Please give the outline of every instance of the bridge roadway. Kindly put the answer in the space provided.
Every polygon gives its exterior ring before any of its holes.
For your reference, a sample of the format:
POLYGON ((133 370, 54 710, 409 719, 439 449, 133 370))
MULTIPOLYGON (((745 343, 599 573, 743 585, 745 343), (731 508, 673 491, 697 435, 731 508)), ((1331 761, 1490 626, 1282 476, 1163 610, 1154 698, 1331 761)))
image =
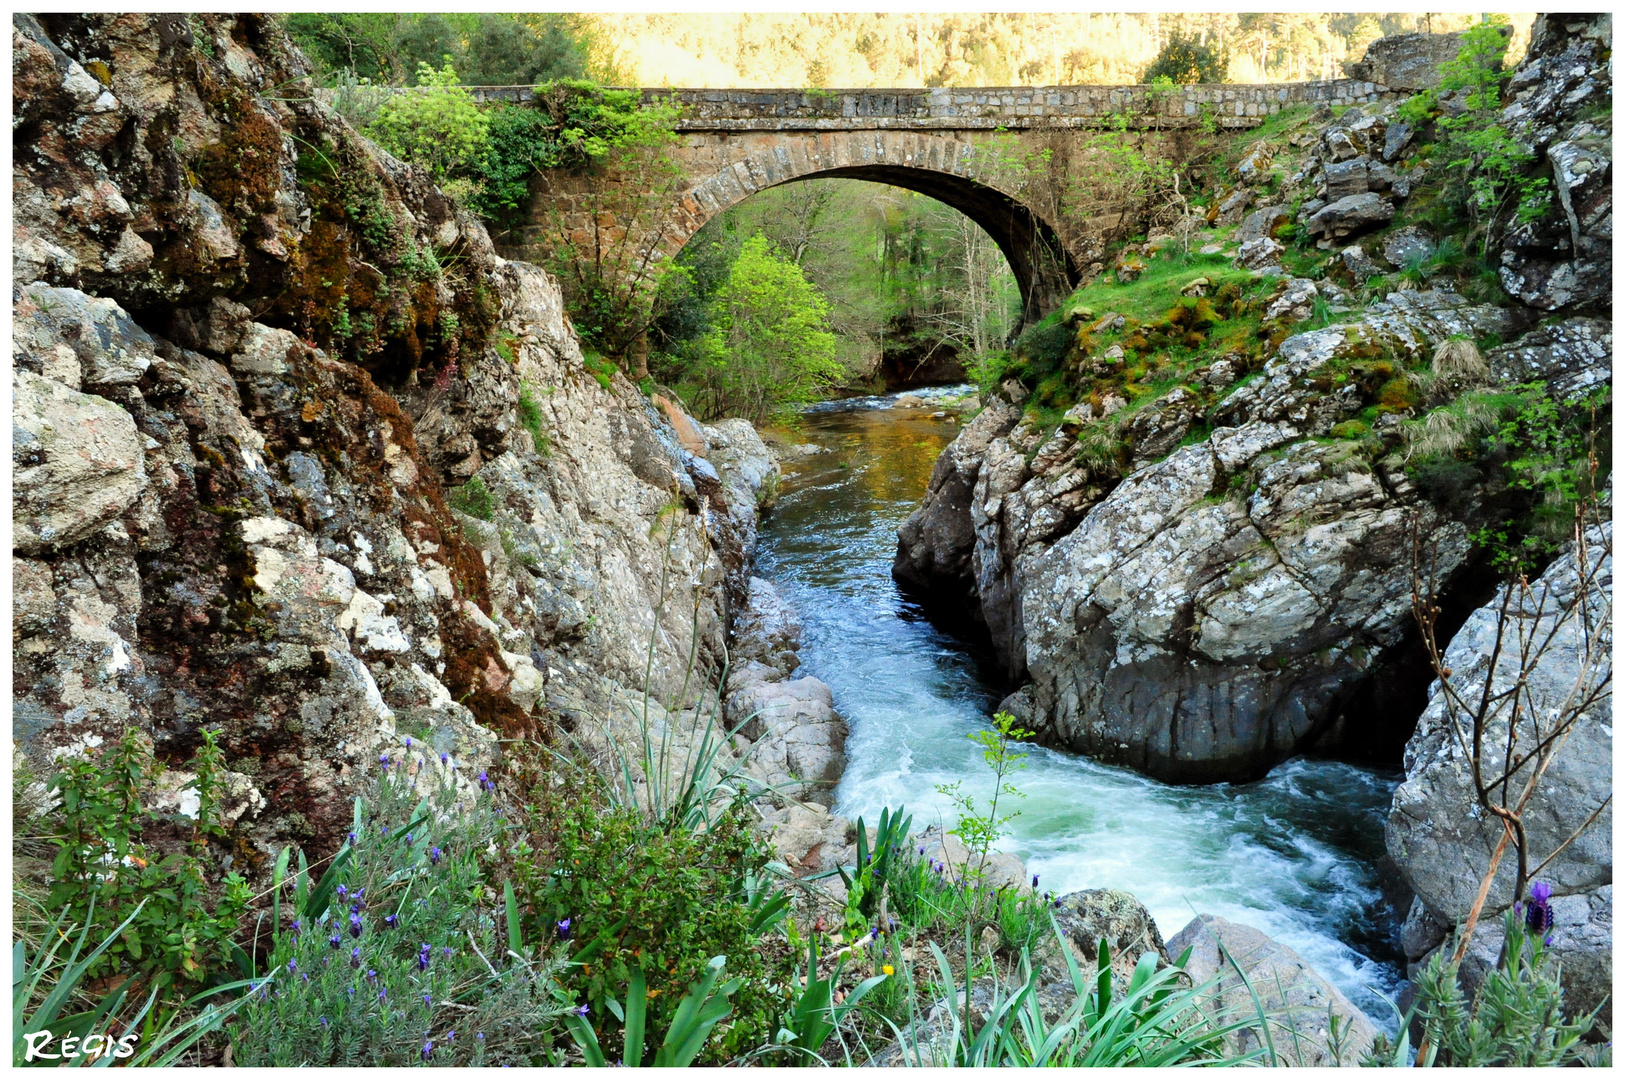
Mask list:
MULTIPOLYGON (((1249 128, 1288 105, 1323 102, 1335 106, 1374 102, 1390 93, 1382 84, 1349 79, 1273 84, 1204 84, 1176 87, 1080 85, 1074 86, 899 89, 751 89, 643 88, 644 100, 668 99, 683 107, 680 131, 841 131, 870 129, 967 130, 1097 127, 1113 116, 1125 115, 1135 127, 1164 128, 1199 124, 1210 112, 1222 128, 1249 128)), ((529 86, 468 87, 478 100, 524 103, 535 99, 529 86)))

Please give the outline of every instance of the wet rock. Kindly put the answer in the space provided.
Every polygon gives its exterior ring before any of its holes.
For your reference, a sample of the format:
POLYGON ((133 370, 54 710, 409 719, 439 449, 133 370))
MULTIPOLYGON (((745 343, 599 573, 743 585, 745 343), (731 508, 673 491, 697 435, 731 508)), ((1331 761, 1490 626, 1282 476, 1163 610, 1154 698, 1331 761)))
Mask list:
MULTIPOLYGON (((1168 942, 1168 952, 1176 956, 1191 949, 1187 970, 1195 984, 1218 979, 1209 996, 1214 1013, 1239 1019, 1262 1009, 1269 1018, 1271 1042, 1280 1064, 1297 1067, 1356 1066, 1375 1040, 1378 1030, 1367 1016, 1293 950, 1249 926, 1206 914, 1198 916, 1168 942), (1328 1016, 1338 1017, 1338 1039, 1333 1039, 1328 1016), (1238 965, 1245 974, 1246 983, 1234 968, 1238 965)), ((1265 1049, 1265 1041, 1255 1027, 1247 1027, 1227 1037, 1226 1042, 1240 1054, 1265 1049)))
MULTIPOLYGON (((1119 990, 1126 986, 1141 958, 1148 953, 1157 955, 1159 967, 1171 963, 1170 954, 1153 919, 1142 903, 1129 892, 1116 889, 1090 889, 1059 896, 1054 903, 1054 920, 1081 972, 1092 973, 1097 965, 1099 944, 1104 941, 1110 954, 1114 984, 1119 990)), ((1059 980, 1069 977, 1065 962, 1051 947, 1040 950, 1048 977, 1059 980)))
POLYGON ((944 590, 963 596, 974 577, 970 562, 976 535, 969 511, 972 492, 989 444, 1010 431, 1020 417, 1020 409, 995 398, 967 425, 942 453, 933 469, 924 501, 898 529, 898 551, 893 566, 894 579, 922 590, 944 590))
POLYGON ((142 439, 129 412, 104 398, 79 392, 26 370, 13 370, 13 542, 16 550, 31 554, 68 546, 93 534, 126 512, 147 485, 142 439))
POLYGON ((798 664, 797 652, 800 646, 802 627, 799 617, 768 580, 752 576, 749 581, 749 596, 747 608, 735 619, 733 659, 736 664, 754 662, 773 670, 781 677, 788 677, 798 664))

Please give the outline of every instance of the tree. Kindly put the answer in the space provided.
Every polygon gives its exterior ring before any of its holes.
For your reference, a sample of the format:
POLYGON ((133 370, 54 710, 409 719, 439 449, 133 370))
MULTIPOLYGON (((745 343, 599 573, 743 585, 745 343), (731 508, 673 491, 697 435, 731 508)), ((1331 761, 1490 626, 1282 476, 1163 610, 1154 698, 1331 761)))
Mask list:
POLYGON ((466 185, 485 153, 489 134, 489 122, 469 93, 460 86, 456 69, 448 62, 438 72, 426 63, 419 65, 418 79, 421 90, 396 94, 383 104, 368 133, 393 154, 427 170, 441 186, 461 178, 466 185))
POLYGON ((1175 31, 1142 75, 1140 82, 1148 84, 1165 79, 1179 85, 1206 83, 1221 83, 1226 81, 1229 63, 1228 55, 1215 46, 1200 43, 1197 38, 1175 31))
POLYGON ((844 372, 835 355, 835 338, 827 329, 829 304, 796 265, 776 253, 767 239, 757 234, 744 242, 726 281, 714 296, 709 317, 713 327, 700 344, 702 363, 695 405, 705 416, 743 415, 755 422, 763 422, 777 406, 811 400, 839 381, 844 372))
POLYGON ((551 80, 580 78, 585 74, 586 60, 581 44, 566 16, 557 12, 523 16, 482 14, 469 37, 459 65, 468 85, 527 85, 551 80))

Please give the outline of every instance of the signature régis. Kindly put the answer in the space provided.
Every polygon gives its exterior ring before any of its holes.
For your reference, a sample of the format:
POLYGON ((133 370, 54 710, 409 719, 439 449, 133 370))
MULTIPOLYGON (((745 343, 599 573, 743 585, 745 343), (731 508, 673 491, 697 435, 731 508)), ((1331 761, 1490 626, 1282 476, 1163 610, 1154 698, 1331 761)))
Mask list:
POLYGON ((56 1036, 48 1029, 23 1034, 28 1045, 25 1052, 25 1061, 71 1059, 83 1056, 100 1058, 110 1054, 116 1058, 128 1058, 136 1052, 133 1043, 140 1040, 139 1034, 129 1034, 115 1041, 112 1035, 91 1035, 81 1038, 77 1035, 67 1034, 62 1036, 59 1053, 48 1052, 51 1042, 56 1036))

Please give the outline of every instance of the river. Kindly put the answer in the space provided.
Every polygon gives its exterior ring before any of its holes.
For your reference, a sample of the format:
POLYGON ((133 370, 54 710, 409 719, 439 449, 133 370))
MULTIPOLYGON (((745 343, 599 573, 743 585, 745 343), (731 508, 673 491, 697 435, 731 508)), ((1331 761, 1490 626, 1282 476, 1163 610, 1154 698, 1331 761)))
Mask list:
MULTIPOLYGON (((1396 912, 1381 887, 1383 823, 1399 773, 1295 758, 1254 784, 1175 787, 1063 752, 1033 746, 1014 784, 1026 794, 1001 848, 1023 856, 1045 892, 1104 887, 1126 888, 1146 904, 1166 939, 1201 911, 1249 924, 1295 949, 1384 1028, 1392 1030, 1395 1017, 1379 995, 1393 997, 1400 977, 1396 912)), ((826 403, 807 412, 789 438, 830 452, 784 455, 786 477, 775 509, 763 525, 756 573, 773 580, 798 610, 805 625, 800 671, 826 681, 850 729, 847 768, 837 793, 837 813, 874 820, 882 807, 906 805, 918 827, 939 819, 951 826, 956 814, 937 786, 959 781, 984 804, 992 779, 967 733, 983 725, 1002 694, 977 648, 936 627, 900 594, 890 575, 896 528, 920 501, 937 455, 959 428, 931 407, 896 408, 895 396, 826 403)))

